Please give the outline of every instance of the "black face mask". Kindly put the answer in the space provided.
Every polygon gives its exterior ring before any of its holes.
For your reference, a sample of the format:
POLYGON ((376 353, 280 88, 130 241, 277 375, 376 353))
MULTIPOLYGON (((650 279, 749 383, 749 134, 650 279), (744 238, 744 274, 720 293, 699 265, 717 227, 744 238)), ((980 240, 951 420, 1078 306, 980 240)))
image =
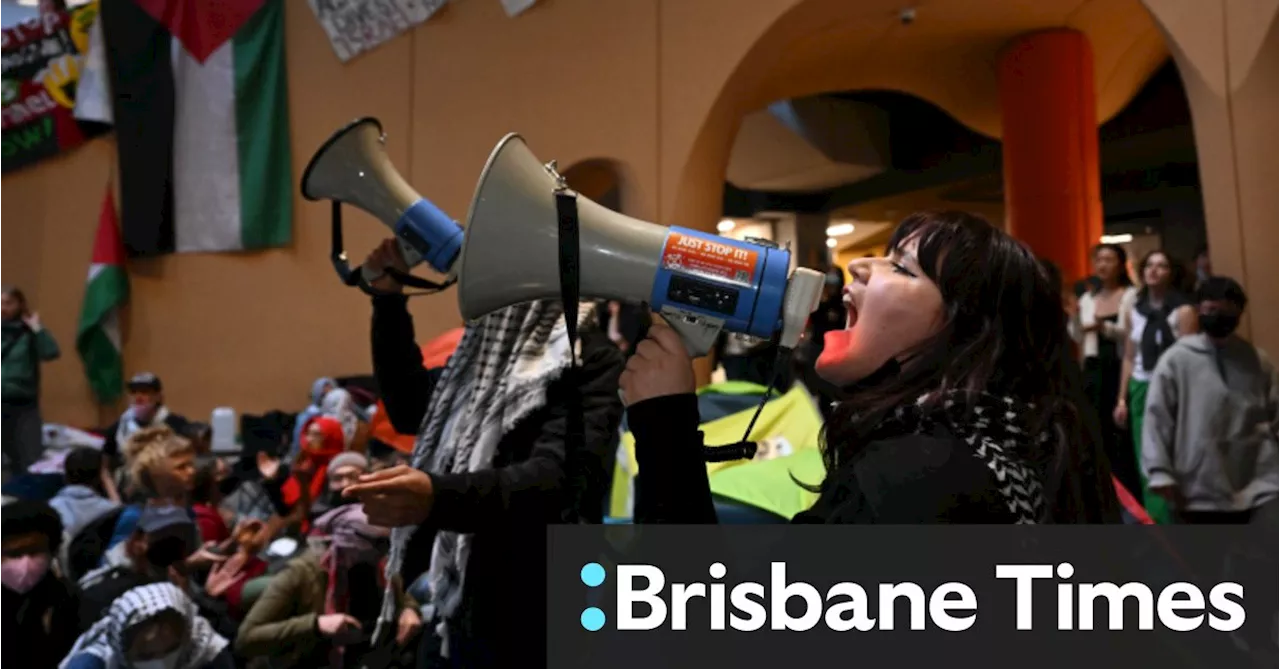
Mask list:
POLYGON ((160 569, 165 569, 183 560, 192 552, 189 548, 188 544, 184 539, 169 537, 153 543, 149 545, 146 554, 146 559, 149 564, 160 569))
POLYGON ((1237 329, 1240 319, 1240 314, 1221 312, 1213 312, 1200 314, 1199 319, 1202 330, 1212 338, 1224 338, 1230 335, 1237 329))
POLYGON ((228 476, 218 482, 218 489, 220 494, 224 497, 230 496, 232 494, 238 489, 240 481, 236 477, 228 476))

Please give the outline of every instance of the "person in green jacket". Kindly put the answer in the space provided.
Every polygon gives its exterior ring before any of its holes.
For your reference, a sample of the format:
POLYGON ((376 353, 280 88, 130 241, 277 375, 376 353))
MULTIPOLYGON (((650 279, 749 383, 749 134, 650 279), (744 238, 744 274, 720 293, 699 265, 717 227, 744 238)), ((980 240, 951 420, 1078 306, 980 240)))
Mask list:
POLYGON ((50 333, 42 327, 38 315, 30 311, 24 294, 17 287, 5 286, 0 304, 3 330, 2 351, 2 391, 3 419, 0 443, 9 473, 23 473, 42 456, 42 421, 39 410, 40 364, 57 359, 60 355, 58 344, 50 333))

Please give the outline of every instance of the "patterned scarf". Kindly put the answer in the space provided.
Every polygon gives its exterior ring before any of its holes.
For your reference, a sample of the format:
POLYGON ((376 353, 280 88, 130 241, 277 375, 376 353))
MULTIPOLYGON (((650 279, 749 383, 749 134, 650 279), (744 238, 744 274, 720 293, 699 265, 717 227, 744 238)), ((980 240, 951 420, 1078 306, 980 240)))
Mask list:
POLYGON ((1035 406, 1011 398, 982 394, 973 402, 965 402, 958 391, 929 404, 930 395, 920 397, 914 405, 900 407, 880 425, 880 429, 901 430, 922 435, 940 426, 966 443, 994 475, 1007 508, 1017 519, 1016 524, 1038 524, 1047 516, 1048 505, 1044 496, 1044 482, 1034 462, 1036 456, 1027 449, 1044 447, 1055 437, 1052 432, 1031 433, 1028 423, 1035 406))
POLYGON ((127 631, 166 611, 176 611, 187 623, 186 637, 176 669, 202 669, 227 647, 229 641, 217 634, 209 623, 199 614, 195 603, 173 584, 165 582, 136 587, 123 594, 112 603, 105 617, 99 620, 87 631, 79 637, 65 659, 61 663, 58 669, 66 669, 74 657, 81 654, 91 655, 101 660, 108 669, 118 669, 129 666, 126 659, 124 642, 127 631))
MULTIPOLYGON (((348 584, 348 572, 355 564, 380 557, 379 544, 390 535, 387 529, 369 524, 361 504, 348 504, 329 511, 316 519, 312 533, 327 540, 328 547, 321 557, 320 562, 328 577, 326 590, 324 614, 348 613, 350 594, 348 584)), ((344 646, 334 645, 329 650, 330 667, 343 667, 344 646)))
MULTIPOLYGON (((412 466, 425 472, 466 473, 490 469, 500 440, 522 420, 545 405, 548 387, 572 364, 562 305, 557 301, 540 301, 512 306, 485 316, 468 327, 437 383, 415 445, 412 466)), ((472 544, 472 535, 440 530, 435 536, 428 576, 433 608, 442 615, 439 630, 448 654, 446 622, 456 615, 460 606, 466 568, 472 544)), ((395 599, 389 583, 400 570, 403 551, 416 527, 403 527, 393 530, 391 551, 387 564, 388 585, 375 638, 380 639, 382 626, 395 624, 395 599)), ((581 303, 578 315, 579 331, 594 316, 593 304, 581 303)))

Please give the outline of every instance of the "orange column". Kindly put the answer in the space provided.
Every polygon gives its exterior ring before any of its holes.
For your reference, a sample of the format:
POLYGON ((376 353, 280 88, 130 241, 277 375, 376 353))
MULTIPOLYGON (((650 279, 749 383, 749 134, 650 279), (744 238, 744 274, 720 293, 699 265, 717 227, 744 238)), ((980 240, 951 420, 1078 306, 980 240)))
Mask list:
POLYGON ((1076 31, 1063 29, 1026 34, 1016 39, 1001 52, 997 67, 1002 120, 1004 181, 1006 210, 1010 233, 1027 243, 1037 254, 1056 263, 1069 283, 1090 273, 1089 250, 1103 234, 1093 54, 1086 36, 1076 31))

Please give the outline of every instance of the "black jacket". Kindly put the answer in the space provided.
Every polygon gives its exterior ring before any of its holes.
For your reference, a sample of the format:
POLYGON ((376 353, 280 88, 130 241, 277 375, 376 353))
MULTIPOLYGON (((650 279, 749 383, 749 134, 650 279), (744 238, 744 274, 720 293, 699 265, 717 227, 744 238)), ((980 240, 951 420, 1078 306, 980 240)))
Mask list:
MULTIPOLYGON (((956 523, 979 524, 1012 523, 1016 520, 1003 501, 994 475, 963 441, 940 429, 927 434, 881 434, 867 444, 851 462, 830 474, 814 507, 793 517, 792 523, 900 524, 956 523)), ((640 523, 712 524, 717 522, 704 463, 696 395, 688 394, 656 398, 635 405, 628 410, 628 424, 633 432, 639 473, 635 481, 635 522, 640 523)))
POLYGON ((33 669, 55 668, 70 650, 78 635, 76 623, 76 603, 74 592, 51 571, 24 596, 8 588, 0 588, 3 592, 0 602, 3 618, 3 634, 9 641, 5 643, 0 664, 11 667, 29 667, 33 669))
MULTIPOLYGON (((493 469, 467 474, 431 474, 436 497, 430 518, 417 531, 406 552, 403 573, 407 582, 428 569, 435 529, 474 534, 460 616, 450 634, 451 657, 469 667, 542 666, 545 662, 545 613, 546 527, 566 517, 600 518, 611 473, 604 464, 614 449, 623 410, 617 387, 624 356, 597 327, 581 331, 581 361, 578 376, 584 414, 585 453, 566 453, 566 378, 549 386, 546 405, 523 420, 500 441, 493 469)), ((400 433, 417 434, 442 369, 425 370, 404 295, 374 297, 372 344, 374 371, 390 421, 400 433)))

